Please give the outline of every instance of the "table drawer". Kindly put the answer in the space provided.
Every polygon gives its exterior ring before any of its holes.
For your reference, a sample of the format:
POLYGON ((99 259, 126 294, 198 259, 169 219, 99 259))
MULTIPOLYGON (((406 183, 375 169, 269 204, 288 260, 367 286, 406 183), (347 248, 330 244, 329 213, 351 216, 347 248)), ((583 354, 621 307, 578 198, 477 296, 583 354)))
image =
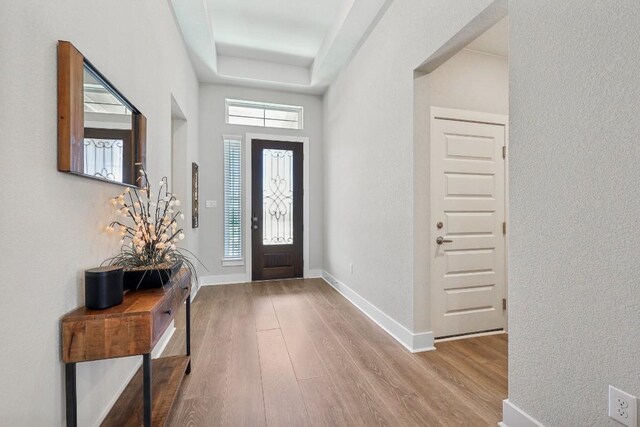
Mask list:
POLYGON ((185 280, 179 284, 174 288, 175 296, 174 301, 175 299, 175 311, 177 311, 186 300, 187 297, 190 293, 191 287, 190 280, 185 280))
POLYGON ((165 297, 164 301, 158 305, 152 314, 153 320, 153 332, 152 339, 153 345, 155 345, 167 328, 175 316, 176 311, 176 297, 172 289, 165 297))

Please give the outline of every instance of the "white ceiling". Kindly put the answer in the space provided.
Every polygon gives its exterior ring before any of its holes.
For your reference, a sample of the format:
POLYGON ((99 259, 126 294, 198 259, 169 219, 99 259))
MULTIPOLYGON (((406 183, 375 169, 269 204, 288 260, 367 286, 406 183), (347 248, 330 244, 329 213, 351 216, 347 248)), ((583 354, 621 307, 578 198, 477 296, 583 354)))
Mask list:
POLYGON ((393 0, 171 0, 177 22, 180 27, 199 78, 201 82, 231 83, 312 93, 322 93, 330 81, 347 62, 371 29, 393 0))
POLYGON ((273 59, 277 62, 287 61, 294 65, 310 66, 318 51, 341 6, 346 2, 342 0, 298 0, 294 1, 282 0, 207 0, 215 36, 216 45, 219 54, 243 57, 257 54, 267 59, 273 59))
POLYGON ((468 49, 479 51, 500 56, 508 57, 509 35, 509 30, 508 17, 505 17, 476 39, 467 46, 468 49))

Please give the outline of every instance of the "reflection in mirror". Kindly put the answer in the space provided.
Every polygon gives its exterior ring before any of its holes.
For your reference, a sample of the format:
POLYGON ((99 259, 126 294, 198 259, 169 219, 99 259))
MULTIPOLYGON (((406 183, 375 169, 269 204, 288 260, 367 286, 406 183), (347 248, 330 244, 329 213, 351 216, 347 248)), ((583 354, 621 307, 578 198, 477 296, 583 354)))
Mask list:
POLYGON ((85 64, 83 79, 84 113, 84 174, 123 183, 132 183, 135 179, 133 164, 134 153, 132 144, 133 120, 132 108, 121 99, 118 95, 111 91, 98 75, 85 64))
POLYGON ((138 170, 144 168, 146 156, 146 117, 113 86, 69 41, 58 41, 58 171, 123 185, 140 186, 138 170))

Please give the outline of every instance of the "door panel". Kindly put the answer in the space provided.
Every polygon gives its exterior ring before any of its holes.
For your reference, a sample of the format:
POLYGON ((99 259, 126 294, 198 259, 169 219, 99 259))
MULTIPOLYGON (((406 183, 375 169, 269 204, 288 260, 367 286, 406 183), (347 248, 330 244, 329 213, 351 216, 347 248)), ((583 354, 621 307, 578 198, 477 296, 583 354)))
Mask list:
POLYGON ((505 294, 505 240, 501 226, 505 218, 505 173, 502 149, 505 143, 505 127, 498 125, 439 119, 433 119, 431 129, 431 154, 432 230, 431 234, 432 256, 432 325, 435 337, 442 337, 504 328, 504 314, 501 304, 505 294), (436 241, 439 237, 443 240, 440 245, 436 241))
POLYGON ((303 227, 302 190, 303 164, 302 143, 258 140, 252 140, 252 280, 263 280, 302 277, 303 273, 302 235, 303 227))

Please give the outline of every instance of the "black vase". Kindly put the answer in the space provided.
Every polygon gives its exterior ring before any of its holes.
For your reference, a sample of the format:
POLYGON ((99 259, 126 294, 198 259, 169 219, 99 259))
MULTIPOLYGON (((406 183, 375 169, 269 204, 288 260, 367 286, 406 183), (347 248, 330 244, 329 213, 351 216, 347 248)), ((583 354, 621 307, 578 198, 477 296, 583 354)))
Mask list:
POLYGON ((180 269, 182 265, 182 261, 178 261, 173 266, 166 268, 161 268, 149 267, 148 269, 124 270, 123 281, 124 290, 135 290, 155 288, 160 288, 168 285, 173 277, 180 269))

